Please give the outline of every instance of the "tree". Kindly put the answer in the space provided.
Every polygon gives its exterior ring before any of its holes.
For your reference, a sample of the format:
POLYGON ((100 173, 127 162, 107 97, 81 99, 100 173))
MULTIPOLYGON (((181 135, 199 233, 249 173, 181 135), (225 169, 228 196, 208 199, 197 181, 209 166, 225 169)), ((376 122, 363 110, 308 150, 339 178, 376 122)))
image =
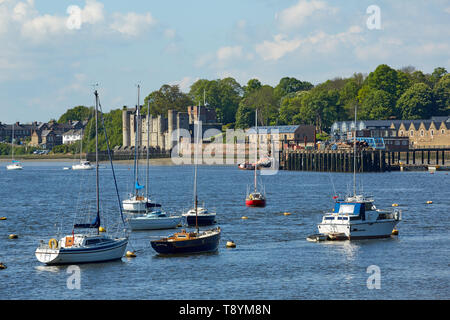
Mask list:
POLYGON ((314 123, 318 131, 322 131, 329 128, 334 121, 336 120, 338 112, 340 108, 339 101, 339 94, 337 90, 329 90, 323 89, 319 86, 317 86, 308 93, 303 99, 301 111, 302 116, 308 123, 312 124, 314 123))
POLYGON ((66 123, 70 121, 80 121, 89 120, 94 114, 94 108, 92 107, 89 108, 84 106, 78 106, 68 110, 59 118, 58 123, 66 123))
POLYGON ((229 78, 215 80, 211 80, 202 79, 195 82, 191 87, 189 94, 190 98, 196 103, 203 104, 204 98, 209 106, 215 108, 219 123, 220 122, 226 124, 235 122, 236 112, 243 94, 243 90, 239 83, 233 78, 229 77, 229 78))
POLYGON ((384 64, 377 66, 374 72, 370 73, 366 80, 367 84, 370 88, 379 90, 383 90, 389 93, 396 99, 409 87, 409 83, 407 75, 401 71, 397 71, 384 64))
POLYGON ((364 98, 361 104, 361 106, 358 112, 358 116, 360 119, 373 120, 383 120, 387 119, 395 114, 395 109, 394 111, 392 107, 394 98, 391 94, 383 90, 371 89, 364 98))
POLYGON ((434 97, 435 101, 435 105, 437 114, 435 115, 450 115, 450 74, 445 74, 434 87, 433 92, 434 97))
POLYGON ((423 83, 416 83, 403 93, 403 94, 397 102, 397 106, 402 115, 403 119, 426 119, 432 116, 435 112, 435 106, 433 102, 433 98, 430 87, 423 83))
MULTIPOLYGON (((240 113, 240 117, 246 118, 243 113, 252 110, 258 109, 258 123, 264 125, 276 125, 278 116, 278 101, 274 94, 274 88, 268 85, 264 85, 261 87, 251 92, 248 96, 243 98, 240 103, 238 111, 240 113)), ((243 128, 246 123, 240 120, 237 126, 243 128)))
POLYGON ((294 93, 300 91, 305 91, 309 90, 313 88, 312 84, 308 82, 303 82, 295 78, 285 77, 280 80, 279 84, 275 87, 274 92, 275 96, 279 99, 291 93, 294 93))
POLYGON ((247 84, 243 89, 244 91, 244 97, 248 96, 251 93, 261 88, 262 86, 261 82, 257 79, 250 79, 247 84))
POLYGON ((158 91, 154 91, 147 96, 144 100, 143 114, 145 115, 147 112, 147 106, 150 102, 150 114, 154 116, 160 115, 167 116, 167 111, 172 110, 180 112, 186 112, 187 107, 194 104, 193 103, 192 99, 186 94, 180 91, 179 86, 175 85, 171 86, 166 84, 161 87, 158 91))

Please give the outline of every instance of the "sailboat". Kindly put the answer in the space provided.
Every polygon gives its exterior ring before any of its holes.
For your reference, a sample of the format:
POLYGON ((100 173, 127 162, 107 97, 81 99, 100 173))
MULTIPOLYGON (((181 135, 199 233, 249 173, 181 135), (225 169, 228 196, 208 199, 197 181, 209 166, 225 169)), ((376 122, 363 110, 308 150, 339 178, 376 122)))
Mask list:
MULTIPOLYGON (((204 226, 211 225, 216 222, 216 212, 209 212, 207 208, 203 204, 203 207, 198 207, 197 196, 197 157, 195 161, 194 172, 194 203, 193 208, 184 213, 183 216, 188 226, 197 226, 195 225, 204 226)), ((199 118, 199 111, 197 111, 198 116, 199 118)), ((197 123, 198 128, 201 127, 197 123)), ((198 134, 197 137, 198 140, 198 134)), ((197 151, 196 154, 197 156, 197 151)))
POLYGON ((83 131, 81 135, 82 136, 80 146, 80 163, 72 166, 72 170, 92 170, 93 168, 89 161, 85 160, 82 159, 82 151, 83 131))
MULTIPOLYGON (((53 238, 46 244, 42 240, 35 252, 36 259, 41 262, 48 265, 71 264, 109 261, 121 259, 128 243, 128 237, 112 237, 100 232, 100 223, 99 184, 98 147, 98 110, 99 100, 97 91, 95 89, 96 105, 95 115, 96 129, 96 161, 95 165, 96 169, 96 218, 91 224, 75 224, 72 230, 72 234, 64 237, 59 240, 53 238), (81 229, 96 230, 96 232, 74 233, 74 229, 81 229)), ((105 137, 107 142, 109 154, 109 146, 107 136, 105 130, 105 137)), ((114 178, 115 179, 114 171, 111 160, 111 166, 114 178)), ((118 198, 117 186, 116 184, 116 192, 118 198)))
MULTIPOLYGON (((132 230, 146 230, 169 229, 176 228, 180 223, 181 225, 182 216, 170 216, 165 212, 159 209, 155 209, 158 207, 161 207, 161 205, 152 203, 148 203, 146 207, 146 212, 142 214, 134 214, 127 219, 132 230)), ((150 136, 149 129, 150 129, 149 122, 149 117, 147 117, 147 152, 146 191, 146 199, 150 198, 149 197, 149 141, 150 136)), ((150 106, 148 103, 148 113, 150 110, 150 106)))
POLYGON ((140 85, 138 85, 138 96, 137 98, 138 102, 136 107, 135 136, 135 148, 134 171, 134 193, 129 194, 129 198, 123 201, 123 209, 128 213, 147 213, 149 207, 159 207, 160 205, 151 203, 148 198, 143 195, 144 186, 139 184, 139 157, 140 135, 140 85))
POLYGON ((10 164, 6 166, 7 170, 22 170, 23 168, 20 162, 15 160, 14 159, 14 132, 15 124, 13 124, 12 127, 12 137, 11 141, 12 159, 11 164, 10 164))
POLYGON ((265 194, 257 190, 257 164, 258 142, 258 122, 257 124, 258 118, 258 113, 256 108, 255 113, 255 154, 254 177, 254 189, 252 193, 249 193, 249 190, 247 190, 246 205, 246 206, 253 207, 265 207, 266 203, 266 199, 265 194))
MULTIPOLYGON (((195 152, 195 168, 194 191, 194 210, 196 215, 195 218, 196 223, 195 225, 196 231, 192 232, 188 232, 183 229, 182 231, 161 239, 151 241, 151 245, 154 250, 160 254, 178 254, 199 253, 212 252, 217 251, 220 239, 221 231, 220 227, 208 230, 200 231, 198 221, 199 221, 197 191, 196 181, 197 173, 197 162, 198 152, 195 152)), ((197 120, 197 130, 198 132, 199 124, 197 120)), ((199 136, 197 133, 197 140, 199 136)), ((199 145, 197 141, 196 146, 199 145)))
POLYGON ((356 119, 357 109, 355 105, 355 123, 353 157, 354 166, 353 171, 353 194, 347 196, 343 199, 335 197, 335 204, 333 212, 325 214, 318 226, 319 233, 328 239, 333 240, 372 239, 373 238, 386 238, 391 236, 396 226, 401 220, 401 210, 380 210, 375 206, 373 197, 357 194, 356 187, 356 119))

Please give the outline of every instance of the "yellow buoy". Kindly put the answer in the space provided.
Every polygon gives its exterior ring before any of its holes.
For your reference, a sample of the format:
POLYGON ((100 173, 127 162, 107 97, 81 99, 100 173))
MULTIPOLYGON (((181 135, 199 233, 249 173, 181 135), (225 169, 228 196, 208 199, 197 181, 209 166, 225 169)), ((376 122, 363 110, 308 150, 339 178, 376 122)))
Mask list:
POLYGON ((286 216, 290 215, 292 214, 288 212, 284 212, 285 217, 286 216))
POLYGON ((106 229, 103 227, 99 227, 99 232, 106 232, 106 229))
POLYGON ((236 246, 236 244, 232 241, 227 241, 226 246, 226 247, 231 248, 235 248, 236 246))
POLYGON ((126 257, 132 258, 136 257, 136 254, 135 253, 131 251, 127 251, 126 253, 126 257))
POLYGON ((244 216, 240 219, 245 219, 243 220, 248 219, 248 217, 244 216))
POLYGON ((399 204, 396 203, 392 204, 392 207, 398 207, 398 205, 399 204))
POLYGON ((430 201, 425 202, 428 204, 432 204, 434 202, 430 201))
POLYGON ((18 235, 14 234, 10 234, 9 237, 9 239, 17 239, 18 237, 18 235))
POLYGON ((5 217, 0 217, 0 220, 7 220, 7 218, 5 217))
POLYGON ((4 266, 4 264, 0 262, 0 269, 6 269, 7 268, 5 264, 4 266))
POLYGON ((400 232, 396 229, 393 229, 392 234, 393 235, 398 235, 399 233, 400 232))

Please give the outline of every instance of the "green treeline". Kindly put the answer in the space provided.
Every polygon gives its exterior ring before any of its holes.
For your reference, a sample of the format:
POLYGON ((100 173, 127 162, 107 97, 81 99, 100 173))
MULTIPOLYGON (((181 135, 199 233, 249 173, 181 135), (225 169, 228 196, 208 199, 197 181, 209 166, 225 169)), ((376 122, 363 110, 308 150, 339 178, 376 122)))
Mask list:
MULTIPOLYGON (((153 116, 161 115, 166 116, 169 109, 185 112, 188 106, 203 104, 205 99, 208 106, 214 107, 219 121, 224 124, 224 128, 247 128, 254 125, 254 111, 258 107, 259 125, 313 124, 320 131, 328 131, 334 121, 352 120, 354 116, 354 106, 358 106, 358 118, 368 120, 399 119, 427 119, 433 116, 450 115, 450 75, 445 68, 438 67, 429 75, 411 66, 396 70, 383 63, 367 75, 356 73, 348 78, 335 78, 316 85, 291 77, 282 78, 275 87, 262 83, 257 79, 250 79, 244 87, 231 77, 214 80, 201 79, 192 84, 188 93, 183 93, 177 85, 164 85, 158 90, 152 92, 145 97, 143 107, 143 114, 146 114, 148 105, 153 116)), ((93 113, 92 108, 79 106, 69 110, 60 118, 59 122, 90 118, 83 143, 83 150, 93 151, 95 147, 93 113)), ((122 141, 122 108, 103 114, 111 147, 121 145, 122 141)), ((101 128, 99 142, 101 150, 106 149, 104 136, 101 128)))

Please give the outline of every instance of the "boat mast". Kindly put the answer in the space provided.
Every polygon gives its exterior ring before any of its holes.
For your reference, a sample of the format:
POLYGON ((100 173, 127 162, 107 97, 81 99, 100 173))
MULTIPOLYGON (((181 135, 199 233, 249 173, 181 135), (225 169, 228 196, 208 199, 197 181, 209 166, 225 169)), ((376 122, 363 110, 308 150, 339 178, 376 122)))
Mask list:
POLYGON ((81 128, 81 137, 80 152, 80 165, 82 161, 82 145, 83 135, 83 131, 81 128))
MULTIPOLYGON (((95 94, 96 100, 95 118, 96 134, 96 201, 97 213, 97 217, 98 219, 100 214, 99 205, 99 175, 98 154, 98 93, 96 89, 94 93, 95 94)), ((97 232, 99 233, 99 228, 97 228, 97 232)))
POLYGON ((196 133, 194 133, 195 146, 194 151, 194 205, 196 216, 196 225, 197 233, 199 233, 198 222, 198 208, 197 189, 197 172, 198 152, 198 141, 199 133, 198 135, 199 127, 199 117, 200 119, 199 112, 199 108, 197 105, 197 128, 196 133))
POLYGON ((146 197, 147 199, 146 201, 148 204, 149 200, 149 141, 150 135, 149 131, 150 125, 149 121, 150 115, 150 103, 148 100, 147 117, 147 162, 146 181, 146 197))
POLYGON ((356 130, 357 122, 356 124, 357 118, 357 106, 355 103, 355 116, 354 135, 354 148, 353 152, 354 160, 353 158, 354 165, 353 184, 354 197, 355 195, 356 197, 356 130))
POLYGON ((139 102, 140 94, 140 85, 137 85, 138 89, 138 102, 136 108, 136 124, 135 129, 136 127, 135 138, 135 188, 136 198, 138 195, 138 191, 137 187, 138 181, 138 175, 139 149, 139 132, 140 112, 140 100, 139 102))
POLYGON ((12 129, 12 138, 11 142, 12 158, 12 162, 14 162, 14 131, 15 125, 13 122, 12 129))
POLYGON ((257 110, 256 108, 255 115, 255 124, 256 130, 255 149, 255 155, 254 174, 254 191, 256 194, 257 190, 257 160, 258 142, 258 123, 257 125, 258 118, 257 114, 257 110))

